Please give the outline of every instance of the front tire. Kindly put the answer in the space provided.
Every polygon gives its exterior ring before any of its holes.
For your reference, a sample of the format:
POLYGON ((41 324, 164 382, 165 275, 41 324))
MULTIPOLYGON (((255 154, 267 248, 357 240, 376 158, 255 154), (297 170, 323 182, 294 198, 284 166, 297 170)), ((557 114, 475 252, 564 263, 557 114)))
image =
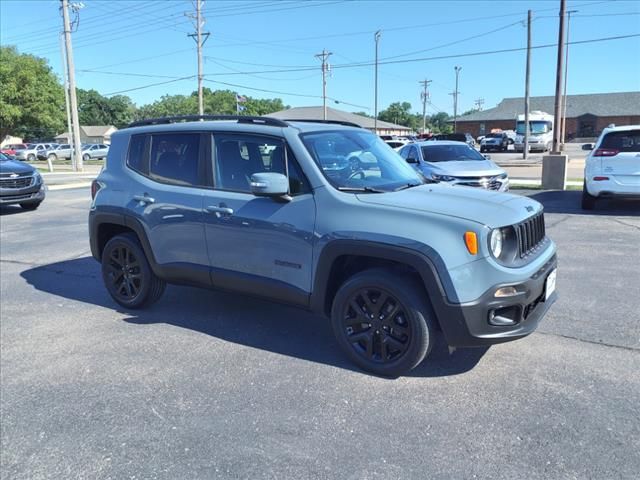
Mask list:
POLYGON ((57 161, 57 155, 52 153, 53 154, 49 154, 47 158, 49 159, 47 160, 53 161, 57 161))
POLYGON ((480 149, 480 153, 485 153, 486 150, 485 147, 481 146, 480 149))
POLYGON ((89 154, 84 154, 83 156, 83 160, 86 161, 90 160, 90 158, 91 158, 89 154))
POLYGON ((35 161, 36 158, 34 154, 28 154, 27 159, 27 161, 31 162, 35 161))
POLYGON ((340 288, 333 302, 331 320, 334 333, 341 348, 350 359, 361 368, 378 375, 396 377, 406 373, 421 363, 430 351, 434 343, 435 322, 430 305, 423 290, 407 276, 384 269, 372 269, 358 273, 345 282, 340 288))
POLYGON ((586 184, 586 180, 583 184, 583 187, 581 205, 582 209, 587 210, 594 210, 597 198, 597 197, 590 195, 587 189, 586 184))
POLYGON ((154 274, 139 242, 137 237, 132 232, 115 236, 109 240, 104 248, 102 256, 102 274, 105 285, 109 293, 116 302, 125 308, 138 309, 151 305, 161 297, 166 287, 166 283, 154 274))

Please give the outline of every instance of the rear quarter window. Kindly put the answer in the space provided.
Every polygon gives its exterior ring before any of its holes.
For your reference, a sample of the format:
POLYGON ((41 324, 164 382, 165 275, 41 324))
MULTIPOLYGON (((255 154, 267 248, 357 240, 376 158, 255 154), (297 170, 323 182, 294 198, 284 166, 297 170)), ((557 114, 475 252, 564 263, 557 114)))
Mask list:
POLYGON ((640 130, 632 130, 626 131, 611 132, 605 135, 599 148, 608 149, 614 149, 623 152, 640 152, 640 130))
POLYGON ((131 137, 127 158, 127 165, 132 169, 141 173, 146 173, 147 167, 145 164, 145 159, 147 135, 135 135, 131 137))

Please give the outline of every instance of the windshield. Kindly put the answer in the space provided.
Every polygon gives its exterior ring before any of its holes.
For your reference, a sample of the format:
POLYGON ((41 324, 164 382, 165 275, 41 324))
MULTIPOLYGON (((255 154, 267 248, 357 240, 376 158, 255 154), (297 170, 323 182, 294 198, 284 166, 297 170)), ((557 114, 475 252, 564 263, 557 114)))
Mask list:
MULTIPOLYGON (((530 133, 535 134, 541 134, 548 133, 551 129, 551 122, 547 121, 529 121, 530 133)), ((525 121, 518 121, 516 128, 516 133, 524 136, 525 130, 525 121)))
POLYGON ((378 137, 367 131, 342 130, 310 133, 300 135, 305 146, 326 177, 334 187, 343 190, 370 191, 374 189, 380 191, 391 191, 401 186, 412 184, 424 184, 422 177, 395 152, 378 137))
POLYGON ((11 159, 7 156, 4 154, 0 152, 0 161, 10 161, 11 159))
POLYGON ((502 138, 502 134, 500 133, 491 133, 487 135, 486 138, 502 138))
POLYGON ((423 157, 426 162, 464 161, 482 161, 486 159, 474 149, 465 144, 453 144, 451 145, 436 145, 424 146, 421 148, 423 157))

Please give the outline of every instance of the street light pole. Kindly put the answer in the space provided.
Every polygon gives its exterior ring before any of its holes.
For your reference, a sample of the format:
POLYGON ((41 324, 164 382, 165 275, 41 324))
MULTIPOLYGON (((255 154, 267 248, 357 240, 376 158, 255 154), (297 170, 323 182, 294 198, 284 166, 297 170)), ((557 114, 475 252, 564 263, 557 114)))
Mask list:
POLYGON ((453 95, 454 97, 454 133, 457 133, 457 112, 458 98, 459 90, 458 92, 459 72, 463 68, 459 66, 455 66, 454 68, 456 76, 455 90, 453 95))
POLYGON ((561 142, 564 150, 566 127, 567 96, 568 70, 569 48, 570 22, 571 14, 579 12, 576 10, 571 10, 567 12, 567 29, 566 40, 565 59, 564 82, 563 104, 562 127, 562 135, 561 142))

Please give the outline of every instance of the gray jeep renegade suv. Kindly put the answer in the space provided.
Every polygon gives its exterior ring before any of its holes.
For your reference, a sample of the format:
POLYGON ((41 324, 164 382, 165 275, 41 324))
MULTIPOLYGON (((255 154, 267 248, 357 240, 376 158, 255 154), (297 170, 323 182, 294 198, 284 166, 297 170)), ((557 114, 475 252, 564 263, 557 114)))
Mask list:
POLYGON ((263 117, 191 116, 142 121, 114 133, 105 167, 92 186, 93 199, 89 219, 92 255, 101 263, 104 282, 114 301, 127 308, 141 308, 159 300, 167 283, 194 285, 255 295, 305 308, 329 317, 340 347, 361 368, 383 375, 396 376, 415 368, 428 354, 440 330, 450 347, 487 345, 517 339, 532 332, 555 299, 556 248, 546 234, 541 204, 528 198, 504 193, 430 183, 373 133, 353 125, 333 122, 286 121, 263 117))

